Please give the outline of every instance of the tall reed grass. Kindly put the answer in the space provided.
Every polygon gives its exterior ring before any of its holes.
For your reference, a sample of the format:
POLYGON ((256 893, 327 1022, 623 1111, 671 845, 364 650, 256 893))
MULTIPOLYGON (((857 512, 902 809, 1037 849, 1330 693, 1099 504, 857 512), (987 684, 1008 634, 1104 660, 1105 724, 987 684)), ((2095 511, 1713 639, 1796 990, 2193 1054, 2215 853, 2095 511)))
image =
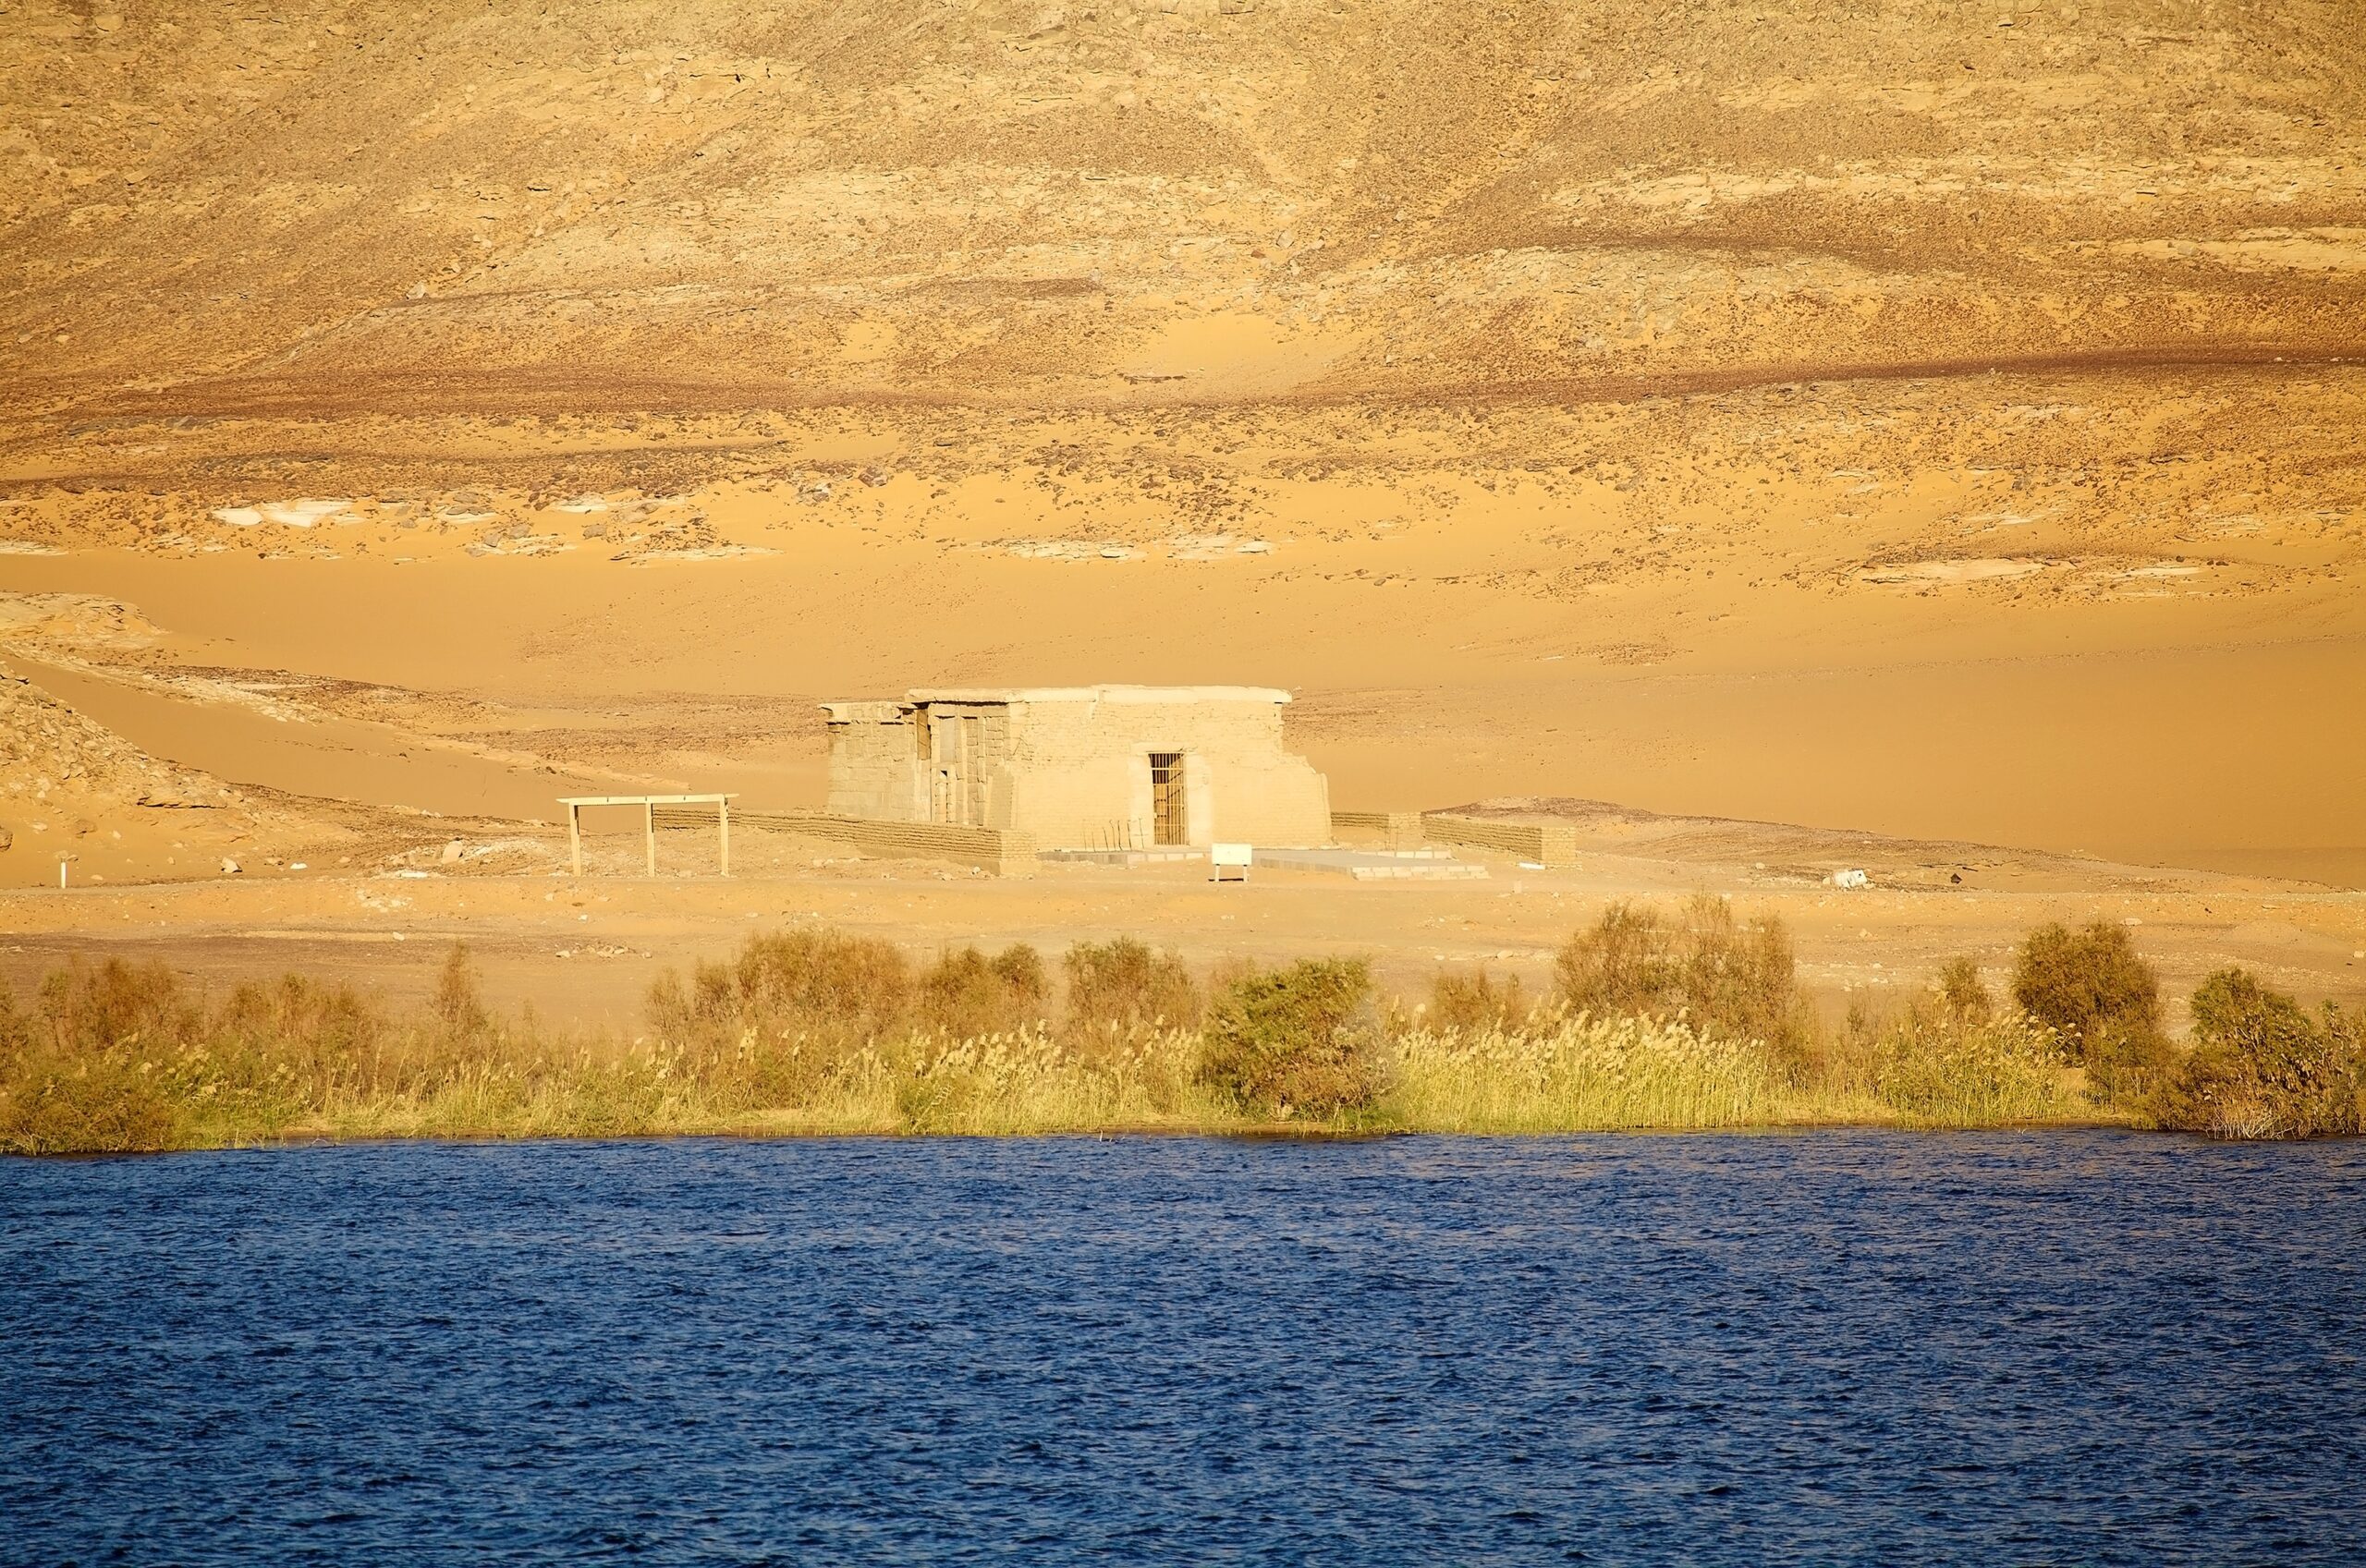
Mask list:
MULTIPOLYGON (((2068 1081, 2054 1034, 2026 1017, 1936 991, 1894 1016, 1803 1040, 1780 933, 1707 913, 1699 931, 1628 945, 1653 964, 1675 950, 1693 978, 1662 988, 1672 1012, 1580 1010, 1567 999, 1524 1010, 1516 988, 1483 973, 1443 976, 1432 1007, 1379 1006, 1362 964, 1329 960, 1226 973, 1210 999, 1177 960, 1130 942, 1082 945, 1066 956, 1067 1007, 1055 1006, 1046 966, 1031 949, 951 951, 917 968, 889 944, 819 930, 754 938, 732 963, 703 965, 653 987, 640 1035, 573 1034, 499 1016, 483 1003, 465 954, 455 949, 428 1005, 400 1010, 351 988, 295 976, 209 996, 159 966, 72 965, 51 975, 27 1007, 0 992, 0 1149, 30 1153, 219 1147, 311 1138, 627 1136, 691 1134, 1007 1134, 1170 1130, 1218 1133, 1265 1129, 1532 1133, 1622 1128, 1713 1128, 1828 1122, 1969 1126, 2093 1115, 2068 1081), (1739 1032, 1731 1020, 1755 1016, 1784 1026, 1777 1044, 1739 1032), (1748 946, 1746 965, 1722 964, 1716 947, 1729 938, 1748 946), (1715 1003, 1702 1021, 1685 1003, 1701 995, 1715 1003), (1771 993, 1737 994, 1753 974, 1771 993)), ((1596 963, 1590 983, 1626 984, 1596 963)))
POLYGON ((1684 1022, 1542 1012, 1517 1025, 1432 1030, 1418 1027, 1395 1038, 1390 1087, 1380 1103, 1380 1119, 1389 1124, 1441 1132, 1506 1134, 1598 1129, 1736 1127, 1810 1119, 1811 1104, 1787 1088, 1769 1054, 1759 1045, 1701 1033, 1684 1022))

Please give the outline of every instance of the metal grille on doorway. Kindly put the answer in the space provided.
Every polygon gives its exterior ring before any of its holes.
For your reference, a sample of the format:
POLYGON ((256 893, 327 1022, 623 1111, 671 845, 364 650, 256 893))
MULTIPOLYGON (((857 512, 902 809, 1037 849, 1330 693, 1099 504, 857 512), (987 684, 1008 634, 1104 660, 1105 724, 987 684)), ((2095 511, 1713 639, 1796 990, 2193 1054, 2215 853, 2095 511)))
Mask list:
POLYGON ((1178 845, 1188 844, 1188 823, 1185 802, 1184 756, 1180 753, 1151 753, 1150 758, 1154 844, 1178 845))

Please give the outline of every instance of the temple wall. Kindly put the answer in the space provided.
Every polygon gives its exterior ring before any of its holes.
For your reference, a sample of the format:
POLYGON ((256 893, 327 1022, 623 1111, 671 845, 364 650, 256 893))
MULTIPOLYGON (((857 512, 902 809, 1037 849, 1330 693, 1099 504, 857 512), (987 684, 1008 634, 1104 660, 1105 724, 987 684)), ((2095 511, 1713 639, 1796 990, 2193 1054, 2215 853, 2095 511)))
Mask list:
POLYGON ((1022 833, 1046 848, 1145 848, 1155 842, 1152 754, 1181 753, 1185 843, 1245 842, 1279 847, 1321 845, 1331 841, 1327 782, 1302 758, 1285 750, 1279 694, 1222 695, 1232 688, 1087 688, 1043 693, 917 695, 912 701, 830 703, 830 810, 833 814, 891 821, 947 821, 1022 833))

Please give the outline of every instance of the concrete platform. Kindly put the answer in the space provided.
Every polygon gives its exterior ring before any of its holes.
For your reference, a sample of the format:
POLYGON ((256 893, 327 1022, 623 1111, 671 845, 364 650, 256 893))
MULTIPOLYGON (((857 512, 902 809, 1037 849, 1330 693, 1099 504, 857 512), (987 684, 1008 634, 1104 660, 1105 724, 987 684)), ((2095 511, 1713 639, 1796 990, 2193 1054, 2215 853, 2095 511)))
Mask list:
POLYGON ((1164 847, 1149 849, 1049 849, 1039 852, 1039 859, 1126 867, 1193 861, 1205 858, 1205 851, 1186 847, 1164 847))
POLYGON ((1433 848, 1395 851, 1372 849, 1322 848, 1312 849, 1270 849, 1260 847, 1254 851, 1254 867, 1316 870, 1344 875, 1359 880, 1484 880, 1489 876, 1485 866, 1453 861, 1449 851, 1433 848))

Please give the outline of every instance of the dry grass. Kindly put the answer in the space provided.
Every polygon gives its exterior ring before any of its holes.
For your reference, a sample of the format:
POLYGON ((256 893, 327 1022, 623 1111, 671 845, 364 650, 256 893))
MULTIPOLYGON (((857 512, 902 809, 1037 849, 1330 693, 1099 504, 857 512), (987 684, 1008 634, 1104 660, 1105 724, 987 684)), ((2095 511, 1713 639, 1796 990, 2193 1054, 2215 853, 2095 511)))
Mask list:
POLYGON ((1380 1104, 1380 1122, 1426 1131, 1508 1134, 1593 1129, 1735 1127, 1813 1119, 1813 1109, 1788 1093, 1768 1053, 1757 1045, 1701 1034, 1682 1023, 1555 1013, 1509 1028, 1414 1030, 1395 1040, 1393 1083, 1380 1104))
POLYGON ((1162 1129, 1221 1132, 1278 1127, 1489 1133, 1749 1126, 1822 1122, 1959 1126, 2091 1119, 2053 1032, 2018 1011, 1999 1011, 1961 966, 1896 1015, 1811 1033, 1790 980, 1787 938, 1770 921, 1739 926, 1722 909, 1697 904, 1676 922, 1623 911, 1574 943, 1563 978, 1645 986, 1621 1008, 1519 1008, 1517 992, 1484 975, 1449 978, 1430 1017, 1376 1006, 1363 965, 1333 960, 1227 973, 1206 1002, 1178 961, 1127 942, 1079 946, 1063 959, 1067 1005, 1055 1015, 1046 966, 1031 949, 951 951, 918 969, 888 943, 821 930, 754 938, 738 957, 653 987, 642 1036, 559 1035, 491 1014, 457 949, 429 1006, 400 1012, 353 990, 295 977, 209 998, 159 967, 76 966, 52 975, 28 1007, 0 995, 0 1148, 27 1153, 211 1147, 298 1138, 616 1136, 704 1133, 1011 1134, 1162 1129), (1736 1025, 1766 1020, 1775 1039, 1736 1025))

